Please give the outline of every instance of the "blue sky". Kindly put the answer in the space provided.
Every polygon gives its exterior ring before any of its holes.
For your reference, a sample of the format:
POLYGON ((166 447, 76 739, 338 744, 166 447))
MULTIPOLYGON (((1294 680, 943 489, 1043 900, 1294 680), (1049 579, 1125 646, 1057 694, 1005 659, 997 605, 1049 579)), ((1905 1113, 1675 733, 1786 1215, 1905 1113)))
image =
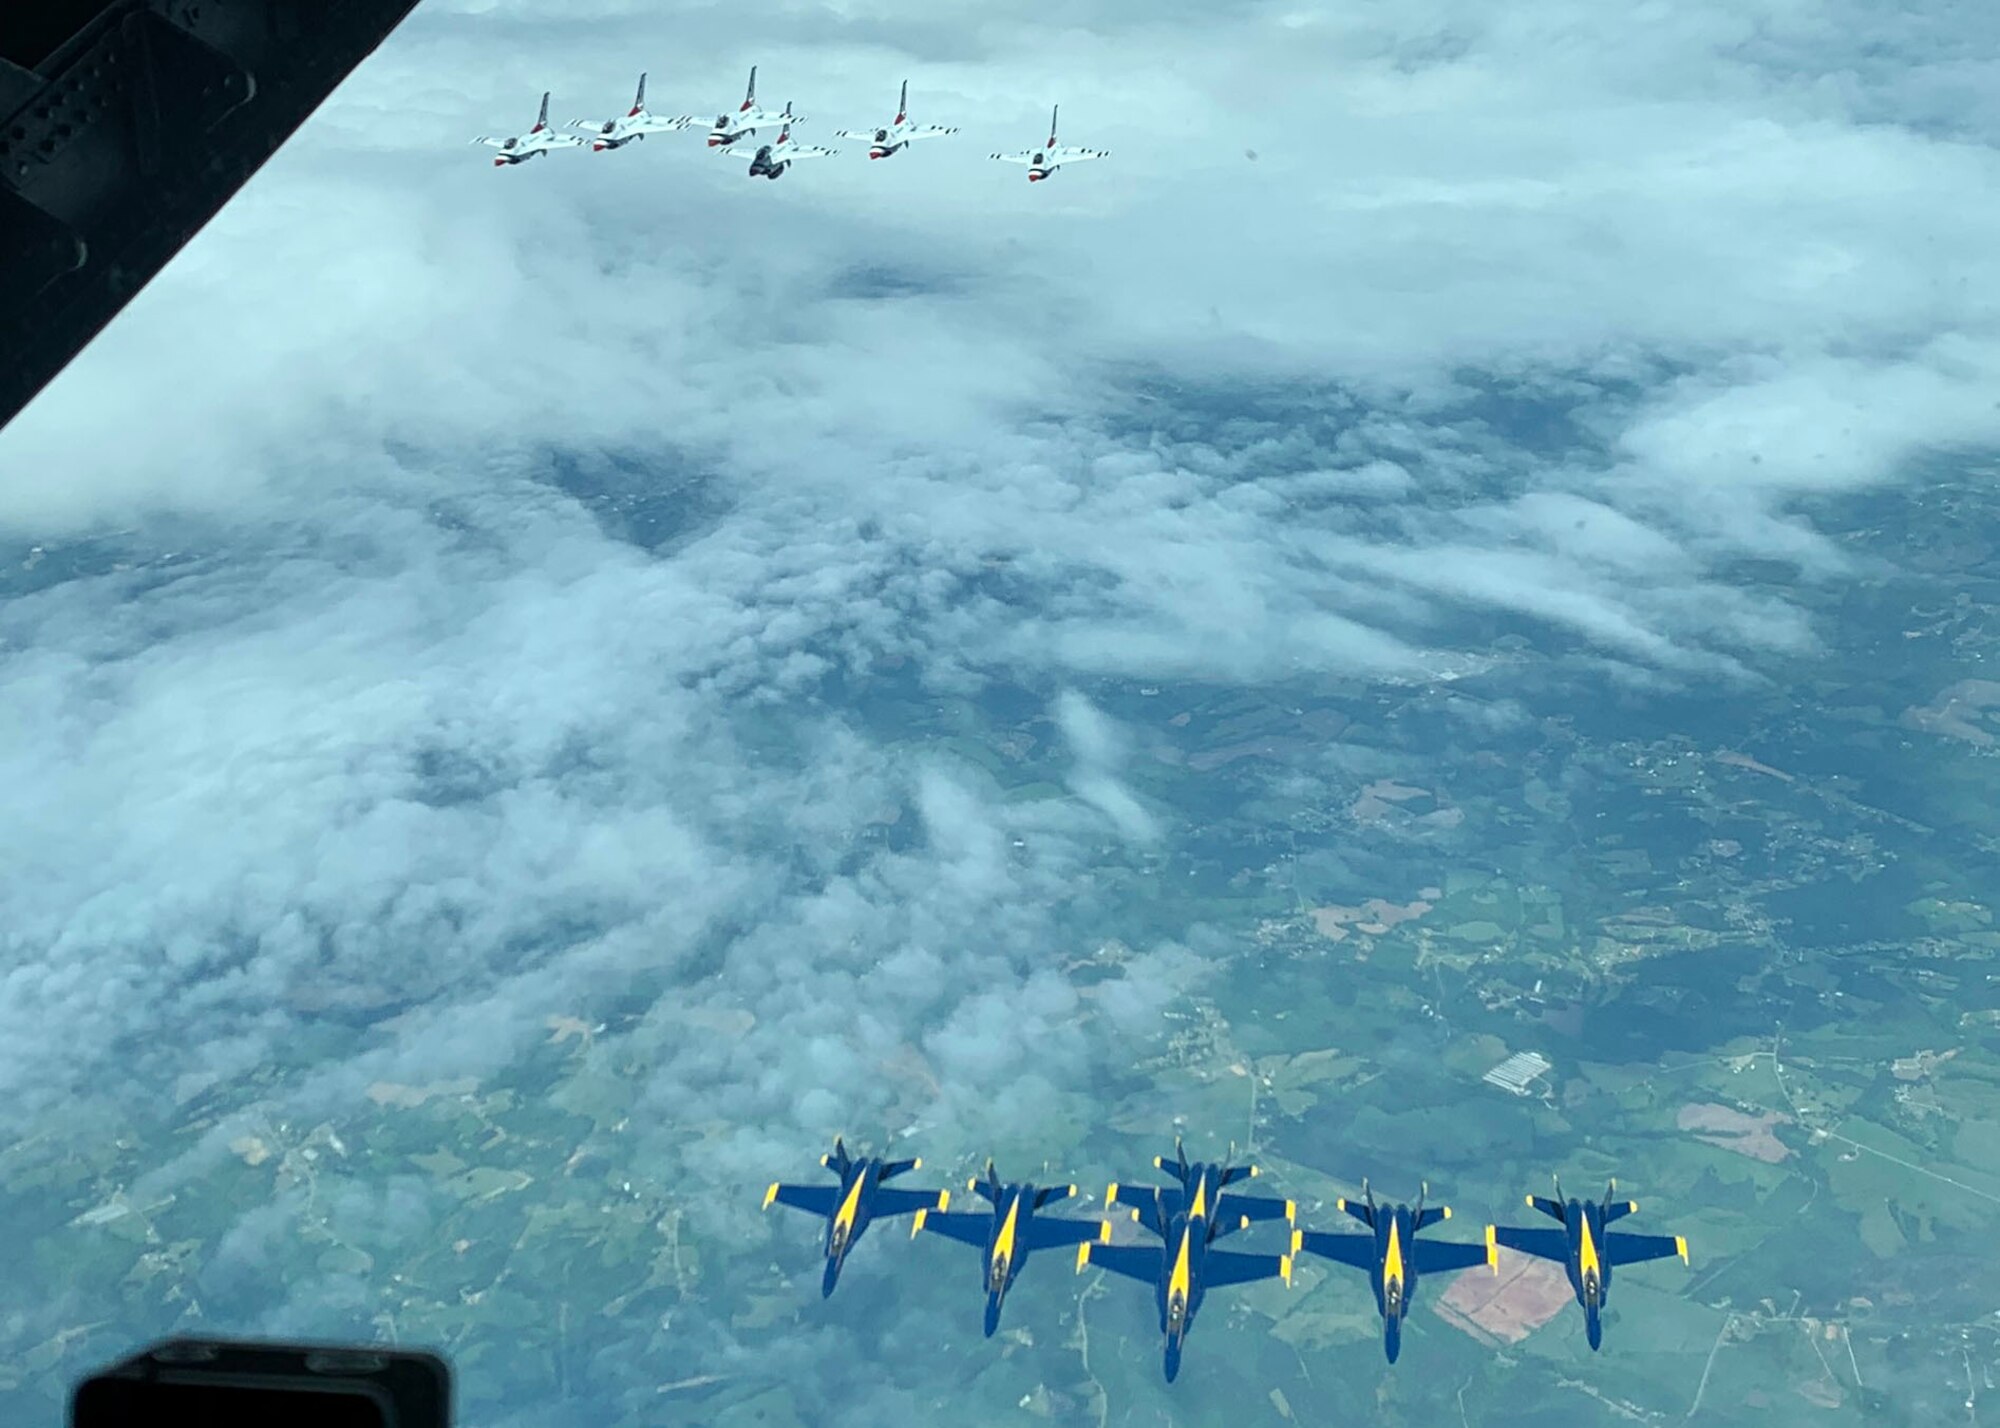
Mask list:
POLYGON ((959 5, 425 4, 0 443, 0 548, 55 547, 105 533, 185 564, 67 581, 0 607, 0 861, 17 873, 0 906, 0 1122, 245 1072, 286 1044, 306 991, 355 1003, 415 982, 425 1004, 291 1090, 330 1108, 371 1082, 493 1074, 562 1013, 646 974, 667 980, 725 927, 743 929, 701 997, 758 1015, 739 1052, 702 1058, 665 1024, 643 1048, 660 1105, 694 1094, 736 1128, 711 1168, 748 1184, 840 1124, 896 1129, 867 1072, 883 1041, 920 1048, 939 1084, 925 1118, 971 1144, 1028 1134, 1091 1066, 1142 1043, 1201 960, 1175 944, 1147 948, 1086 1035, 1059 967, 1073 931, 1049 908, 1105 844, 1169 840, 1194 811, 1144 804, 1120 777, 1131 739, 1086 696, 1093 681, 1437 680, 1502 658, 1465 632, 1523 619, 1611 689, 1752 683, 1819 637, 1783 586, 1732 584, 1731 561, 1769 556, 1807 583, 1851 578, 1858 560, 1805 512, 1812 496, 1909 482, 1923 452, 1996 439, 1994 15, 1970 7, 1713 3, 1083 4, 1046 17, 959 5), (545 87, 557 120, 621 112, 642 67, 658 114, 733 106, 752 62, 766 102, 797 101, 809 141, 886 119, 907 76, 914 118, 964 132, 881 164, 856 149, 764 185, 686 133, 496 172, 466 138, 526 126, 545 87), (863 686, 899 655, 942 700, 996 681, 1036 692, 1073 762, 1072 802, 1005 806, 952 761, 896 746, 824 688, 863 686), (683 525, 647 546, 549 475, 557 454, 624 461, 628 493, 685 492, 683 525), (1035 186, 984 155, 1034 144, 1055 101, 1066 139, 1116 156, 1035 186), (924 837, 843 872, 844 840, 899 801, 920 812, 924 837))

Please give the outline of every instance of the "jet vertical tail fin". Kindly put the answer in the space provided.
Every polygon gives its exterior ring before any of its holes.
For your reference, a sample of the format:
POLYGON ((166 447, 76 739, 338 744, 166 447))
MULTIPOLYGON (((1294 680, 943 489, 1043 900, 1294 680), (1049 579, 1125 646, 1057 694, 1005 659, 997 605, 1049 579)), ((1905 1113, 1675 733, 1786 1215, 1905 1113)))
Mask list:
POLYGON ((1364 1176, 1362 1183, 1363 1204, 1358 1205, 1343 1197, 1336 1201, 1338 1208, 1372 1229, 1376 1222, 1376 1209, 1368 1179, 1364 1176))
POLYGON ((907 79, 902 82, 899 102, 894 124, 900 126, 906 122, 907 112, 907 95, 908 83, 907 79))
POLYGON ((545 92, 541 98, 537 122, 530 132, 539 132, 547 128, 550 97, 550 92, 545 92))
POLYGON ((1052 113, 1048 148, 1053 149, 1057 147, 1057 138, 1058 130, 1057 119, 1059 112, 1059 105, 1052 106, 1052 113))
POLYGON ((790 141, 790 133, 792 109, 792 101, 787 101, 783 114, 784 120, 776 143, 782 145, 790 141))
POLYGON ((646 73, 642 73, 639 79, 633 106, 629 112, 628 117, 636 117, 642 114, 645 108, 646 73))
POLYGON ((1451 1212, 1449 1206, 1436 1206, 1426 1209, 1424 1202, 1428 1194, 1428 1182, 1421 1182, 1419 1197, 1412 1221, 1412 1233, 1420 1231, 1428 1226, 1450 1218, 1451 1212))
POLYGON ((742 104, 740 112, 748 112, 754 108, 755 102, 756 80, 757 67, 753 65, 750 70, 745 99, 742 104))
POLYGON ((1615 1178, 1608 1182, 1601 1210, 1601 1219, 1607 1225, 1639 1209, 1636 1201, 1617 1201, 1613 1198, 1616 1192, 1616 1183, 1615 1178))

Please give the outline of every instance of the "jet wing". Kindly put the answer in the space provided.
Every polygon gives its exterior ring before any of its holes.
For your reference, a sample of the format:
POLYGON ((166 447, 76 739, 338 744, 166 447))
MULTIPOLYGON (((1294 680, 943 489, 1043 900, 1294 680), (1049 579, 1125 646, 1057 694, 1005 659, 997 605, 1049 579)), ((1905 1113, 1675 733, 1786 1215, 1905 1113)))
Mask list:
POLYGON ((1688 1259, 1685 1237, 1606 1233, 1604 1259, 1613 1266, 1624 1265, 1677 1256, 1685 1263, 1688 1259))
POLYGON ((822 1218, 829 1218, 835 1213, 839 1193, 837 1187, 775 1184, 768 1189, 764 1203, 766 1208, 774 1202, 802 1210, 822 1218))
MULTIPOLYGON (((1376 1269, 1378 1257, 1375 1238, 1371 1235, 1309 1231, 1302 1231, 1300 1248, 1317 1255, 1371 1273, 1376 1269)), ((1485 1250, 1481 1247, 1480 1254, 1483 1262, 1485 1250)))
POLYGON ((956 127, 928 125, 904 130, 901 138, 911 140, 940 137, 960 132, 956 127))
POLYGON ((1084 1220, 1036 1217, 1030 1219, 1021 1240, 1027 1249, 1045 1249, 1100 1241, 1108 1231, 1108 1222, 1100 1220, 1084 1220))
POLYGON ((1489 1243, 1509 1248, 1534 1257, 1567 1264, 1569 1257, 1569 1242, 1566 1230, 1502 1226, 1488 1226, 1489 1243))
POLYGON ((870 1215, 881 1217, 912 1213, 919 1210, 937 1211, 943 1207, 945 1192, 934 1190, 925 1191, 890 1188, 877 1188, 869 1199, 868 1208, 870 1215))
POLYGON ((833 132, 836 137, 859 141, 874 142, 874 130, 861 131, 837 130, 833 132))
POLYGON ((1111 157, 1108 152, 1085 148, 1063 146, 1046 151, 1046 162, 1051 165, 1075 163, 1111 157))
POLYGON ((469 141, 476 145, 482 145, 494 148, 505 148, 510 140, 503 137, 479 136, 469 141))
POLYGON ((1184 1201, 1184 1193, 1177 1187, 1134 1187, 1114 1186, 1118 1203, 1134 1205, 1135 1211, 1134 1218, 1154 1233, 1165 1239, 1171 1219, 1180 1212, 1184 1201))
POLYGON ((1485 1245, 1429 1240, 1414 1238, 1410 1254, 1411 1263, 1418 1274, 1438 1273, 1474 1267, 1489 1263, 1489 1255, 1485 1245))
POLYGON ((781 149, 775 149, 772 157, 776 160, 783 162, 799 159, 819 157, 832 157, 839 151, 817 146, 806 146, 788 145, 781 149))
POLYGON ((978 1248, 984 1252, 991 1236, 992 1218, 990 1214, 947 1212, 926 1208, 918 1210, 918 1218, 912 1229, 913 1236, 920 1231, 930 1231, 978 1248))
POLYGON ((1217 1218, 1229 1226, 1239 1228, 1242 1219, 1258 1222, 1295 1218, 1295 1202, 1272 1197, 1244 1196, 1229 1191, 1222 1198, 1217 1218))
POLYGON ((1032 165, 1035 161, 1035 151, 1024 151, 1016 153, 1008 154, 994 153, 989 156, 994 160, 1025 165, 1032 165))
POLYGON ((1212 1288, 1282 1277, 1289 1283, 1291 1274, 1291 1260, 1289 1256, 1262 1254, 1247 1254, 1222 1250, 1210 1250, 1202 1264, 1202 1279, 1205 1287, 1212 1288))
MULTIPOLYGON (((1123 1246, 1086 1242, 1079 1248, 1077 1269, 1080 1273, 1086 1266, 1095 1266, 1152 1286, 1160 1285, 1162 1277, 1162 1254, 1157 1248, 1142 1245, 1123 1246)), ((1211 1263, 1215 1257, 1212 1253, 1208 1258, 1211 1263)))

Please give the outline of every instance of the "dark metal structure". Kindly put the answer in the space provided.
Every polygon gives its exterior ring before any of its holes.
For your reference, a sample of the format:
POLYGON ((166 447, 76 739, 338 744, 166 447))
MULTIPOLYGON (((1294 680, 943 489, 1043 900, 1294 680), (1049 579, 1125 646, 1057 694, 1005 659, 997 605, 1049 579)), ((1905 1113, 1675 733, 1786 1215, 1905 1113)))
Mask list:
POLYGON ((10 421, 168 262, 414 7, 418 0, 0 0, 0 427, 10 421))

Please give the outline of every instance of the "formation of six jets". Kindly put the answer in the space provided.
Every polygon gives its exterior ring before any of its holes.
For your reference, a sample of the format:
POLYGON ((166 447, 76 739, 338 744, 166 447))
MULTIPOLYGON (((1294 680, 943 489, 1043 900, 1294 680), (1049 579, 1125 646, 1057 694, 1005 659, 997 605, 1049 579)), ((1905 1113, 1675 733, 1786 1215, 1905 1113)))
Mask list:
POLYGON ((1450 1207, 1376 1203, 1364 1180, 1362 1202, 1339 1199, 1336 1206, 1366 1227, 1365 1234, 1298 1229, 1295 1201, 1247 1194, 1233 1187, 1260 1174, 1257 1166, 1188 1161, 1177 1137, 1173 1158, 1155 1157, 1154 1166, 1174 1177, 1173 1186, 1109 1186, 1104 1207, 1123 1207, 1158 1243, 1112 1244, 1110 1219, 1069 1219, 1038 1214, 1047 1206, 1076 1195, 1077 1187, 1002 1183, 991 1161, 966 1187, 987 1202, 984 1211, 951 1212, 951 1191, 891 1188, 884 1182, 921 1167, 922 1161, 853 1157, 838 1137, 820 1163, 839 1178, 838 1186, 773 1183, 763 1205, 784 1204, 826 1220, 822 1295, 831 1295, 846 1257, 874 1219, 913 1214, 912 1238, 928 1229, 982 1250, 986 1333, 994 1334, 1005 1297, 1032 1250, 1075 1246, 1077 1272, 1093 1265, 1152 1287, 1164 1340, 1164 1375, 1171 1382, 1179 1371, 1184 1341, 1208 1289, 1275 1278, 1290 1284, 1294 1257, 1303 1250, 1368 1274, 1383 1324, 1385 1355, 1395 1363, 1413 1290, 1421 1275, 1488 1265, 1497 1275, 1500 1246, 1564 1265, 1593 1351, 1602 1345, 1602 1313, 1614 1267, 1677 1256, 1687 1263, 1686 1238, 1613 1232, 1608 1225, 1639 1209, 1636 1202, 1614 1200, 1615 1180, 1599 1202, 1574 1198, 1526 1196, 1527 1204, 1556 1222, 1556 1227, 1528 1228, 1488 1225, 1483 1245, 1418 1239, 1420 1231, 1451 1216, 1450 1207), (1252 1224, 1283 1219, 1290 1242, 1286 1252, 1255 1254, 1215 1248, 1217 1242, 1252 1224))
MULTIPOLYGON (((588 147, 595 152, 613 151, 653 134, 699 127, 697 116, 660 117, 649 112, 645 102, 646 74, 641 75, 631 110, 610 120, 572 120, 566 133, 548 127, 549 93, 543 94, 536 124, 526 134, 506 137, 479 136, 471 142, 498 150, 493 161, 496 168, 516 165, 556 149, 588 147)), ((734 152, 743 141, 775 132, 775 138, 756 145, 748 172, 750 177, 780 178, 795 160, 835 156, 840 150, 799 143, 791 137, 792 126, 806 121, 807 115, 793 113, 790 101, 777 113, 760 108, 756 96, 756 66, 752 66, 744 99, 736 111, 720 113, 709 128, 707 147, 711 153, 734 152)), ((896 115, 888 125, 868 130, 837 130, 838 137, 867 142, 869 160, 891 158, 915 141, 958 134, 956 127, 910 124, 908 117, 908 80, 902 82, 896 115)), ((1040 182, 1065 165, 1110 157, 1105 151, 1058 144, 1058 106, 1053 108, 1047 144, 1015 153, 992 153, 993 160, 1025 165, 1029 182, 1040 182)))

